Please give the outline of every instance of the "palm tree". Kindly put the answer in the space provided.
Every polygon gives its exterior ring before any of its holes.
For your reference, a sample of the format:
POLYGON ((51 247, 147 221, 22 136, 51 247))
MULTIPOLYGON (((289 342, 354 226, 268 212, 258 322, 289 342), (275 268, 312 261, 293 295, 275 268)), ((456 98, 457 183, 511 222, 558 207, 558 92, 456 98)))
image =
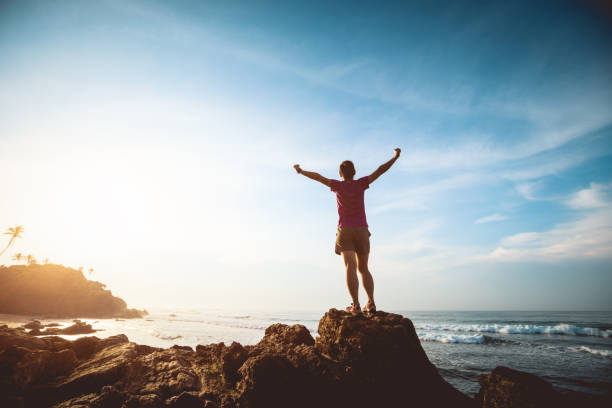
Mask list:
POLYGON ((94 270, 93 268, 89 268, 88 271, 88 275, 91 276, 91 274, 92 274, 94 270))
POLYGON ((26 257, 26 261, 28 265, 37 264, 37 260, 36 259, 32 254, 28 254, 26 257))
POLYGON ((24 259, 24 257, 22 253, 16 253, 13 257, 12 259, 19 263, 24 259))
POLYGON ((47 258, 46 257, 43 261, 43 264, 46 265, 49 263, 49 259, 47 258))
POLYGON ((11 237, 8 243, 4 249, 0 252, 0 256, 4 254, 4 253, 13 243, 15 239, 20 238, 21 238, 21 234, 23 231, 23 226, 17 226, 9 228, 8 229, 4 234, 7 235, 11 235, 11 237))

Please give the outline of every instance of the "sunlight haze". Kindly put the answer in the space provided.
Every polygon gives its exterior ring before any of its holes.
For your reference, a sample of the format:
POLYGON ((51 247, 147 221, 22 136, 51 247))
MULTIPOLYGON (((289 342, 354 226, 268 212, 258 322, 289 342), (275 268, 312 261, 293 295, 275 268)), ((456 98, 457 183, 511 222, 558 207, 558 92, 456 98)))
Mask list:
POLYGON ((463 3, 437 10, 410 3, 385 7, 347 2, 254 5, 250 2, 64 1, 11 1, 0 4, 0 186, 0 228, 24 225, 23 234, 0 259, 6 265, 17 251, 71 267, 94 268, 91 278, 104 283, 133 308, 184 307, 268 310, 316 310, 347 306, 342 259, 333 252, 338 216, 334 194, 322 185, 295 174, 293 164, 338 180, 338 164, 348 158, 355 163, 358 177, 367 176, 402 147, 399 161, 364 193, 372 244, 370 267, 376 281, 378 308, 391 310, 612 310, 612 16, 592 2, 543 2, 537 7, 514 4, 463 3))

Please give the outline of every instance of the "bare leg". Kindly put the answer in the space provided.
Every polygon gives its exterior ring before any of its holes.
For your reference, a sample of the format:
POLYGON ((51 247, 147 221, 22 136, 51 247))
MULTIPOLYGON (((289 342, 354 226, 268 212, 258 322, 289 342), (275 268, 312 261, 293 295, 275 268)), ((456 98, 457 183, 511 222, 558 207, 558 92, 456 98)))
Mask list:
POLYGON ((368 301, 373 305, 375 305, 374 298, 374 285, 373 278, 370 272, 368 267, 368 263, 369 253, 364 254, 357 254, 357 263, 358 269, 361 275, 362 285, 366 292, 368 297, 368 301))
POLYGON ((356 272, 356 255, 355 251, 349 250, 345 251, 342 251, 342 256, 345 264, 346 270, 346 280, 348 289, 354 305, 359 305, 358 290, 359 283, 356 272))

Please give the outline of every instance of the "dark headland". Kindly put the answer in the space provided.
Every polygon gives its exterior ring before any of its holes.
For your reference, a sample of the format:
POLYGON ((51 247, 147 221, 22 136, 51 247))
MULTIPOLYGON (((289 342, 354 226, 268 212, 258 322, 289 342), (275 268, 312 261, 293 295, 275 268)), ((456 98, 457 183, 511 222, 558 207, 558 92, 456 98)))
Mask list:
POLYGON ((560 394, 545 381, 529 374, 499 367, 491 374, 480 376, 481 392, 473 399, 456 390, 441 377, 424 352, 411 321, 401 315, 379 312, 375 316, 355 315, 332 309, 320 319, 316 341, 304 326, 277 324, 268 327, 262 340, 253 346, 214 344, 192 347, 176 346, 166 349, 134 344, 124 334, 106 338, 84 337, 71 341, 55 336, 37 337, 19 329, 0 326, 0 407, 171 407, 226 408, 291 407, 303 408, 332 407, 336 408, 417 407, 575 407, 606 406, 606 401, 581 394, 560 394))
POLYGON ((7 314, 38 316, 57 318, 74 318, 78 317, 105 318, 119 317, 124 318, 138 318, 147 314, 146 310, 128 309, 126 302, 122 299, 113 295, 102 283, 86 279, 82 271, 60 265, 52 264, 41 265, 37 264, 25 265, 0 266, 0 313, 7 314))

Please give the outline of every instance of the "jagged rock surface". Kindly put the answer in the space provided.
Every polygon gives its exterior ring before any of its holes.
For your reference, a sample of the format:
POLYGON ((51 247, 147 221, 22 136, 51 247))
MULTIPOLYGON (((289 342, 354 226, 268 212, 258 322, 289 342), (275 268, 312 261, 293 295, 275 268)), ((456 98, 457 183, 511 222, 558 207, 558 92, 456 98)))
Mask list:
POLYGON ((0 406, 45 407, 206 407, 210 408, 309 407, 443 406, 464 407, 475 406, 475 401, 456 390, 442 379, 423 351, 411 321, 399 315, 381 312, 373 316, 355 315, 332 309, 319 321, 319 337, 315 340, 304 326, 276 324, 269 327, 261 341, 253 346, 214 344, 197 346, 195 351, 188 347, 157 348, 134 344, 123 335, 106 338, 84 337, 72 342, 56 337, 36 338, 18 329, 0 328, 0 406))
POLYGON ((554 389, 552 385, 543 379, 532 374, 501 366, 497 366, 491 374, 479 375, 478 380, 482 388, 475 397, 482 408, 560 408, 608 407, 612 406, 612 401, 609 397, 590 395, 578 392, 569 392, 562 393, 554 389))

